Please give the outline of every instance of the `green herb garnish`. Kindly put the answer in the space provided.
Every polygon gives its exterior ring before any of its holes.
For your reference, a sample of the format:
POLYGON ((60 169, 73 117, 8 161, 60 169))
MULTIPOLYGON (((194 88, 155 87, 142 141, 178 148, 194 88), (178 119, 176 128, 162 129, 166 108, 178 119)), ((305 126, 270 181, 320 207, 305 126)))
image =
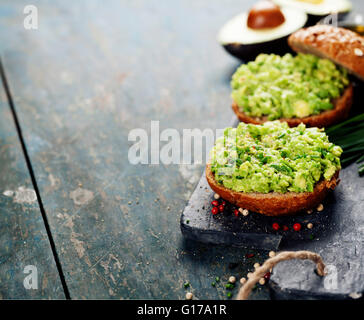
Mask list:
POLYGON ((225 286, 226 289, 229 290, 233 290, 235 286, 235 285, 231 283, 227 283, 225 286))
MULTIPOLYGON (((331 127, 326 130, 326 134, 327 133, 331 142, 338 145, 343 149, 343 153, 341 156, 341 162, 342 166, 347 166, 353 162, 360 163, 364 161, 364 113, 353 117, 337 125, 331 127)), ((364 175, 364 163, 358 166, 358 172, 360 176, 364 175)))

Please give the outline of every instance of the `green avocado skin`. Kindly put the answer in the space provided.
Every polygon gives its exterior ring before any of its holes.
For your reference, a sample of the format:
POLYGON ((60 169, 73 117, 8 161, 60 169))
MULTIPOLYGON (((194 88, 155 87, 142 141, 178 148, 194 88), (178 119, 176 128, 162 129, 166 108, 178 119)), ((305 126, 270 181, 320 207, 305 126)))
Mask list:
POLYGON ((284 118, 302 118, 307 116, 314 115, 333 108, 332 100, 340 96, 349 82, 347 72, 342 68, 338 67, 328 59, 321 59, 313 55, 300 53, 293 57, 290 53, 282 56, 271 54, 260 54, 255 60, 240 66, 233 75, 231 81, 232 97, 242 112, 252 117, 260 117, 267 116, 269 120, 284 118))
POLYGON ((276 192, 280 193, 293 192, 312 192, 317 182, 324 179, 329 181, 337 170, 341 169, 340 158, 343 151, 340 147, 330 143, 323 129, 315 128, 307 128, 303 123, 294 128, 289 128, 288 123, 277 121, 267 121, 262 125, 240 123, 237 128, 226 128, 223 135, 216 142, 210 153, 210 159, 211 169, 217 182, 225 187, 234 191, 250 193, 254 192, 263 193, 276 192))

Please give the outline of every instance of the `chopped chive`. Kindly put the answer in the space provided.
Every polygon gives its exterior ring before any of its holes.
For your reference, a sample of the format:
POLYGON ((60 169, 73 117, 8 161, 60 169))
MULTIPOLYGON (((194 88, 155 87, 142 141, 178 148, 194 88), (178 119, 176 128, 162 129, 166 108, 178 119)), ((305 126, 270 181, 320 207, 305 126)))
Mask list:
POLYGON ((352 123, 359 122, 360 122, 364 121, 364 113, 357 116, 351 118, 337 125, 333 126, 326 130, 327 133, 336 132, 337 132, 339 128, 343 128, 342 127, 352 123))
POLYGON ((360 162, 364 161, 364 153, 356 162, 356 163, 360 163, 360 162))
MULTIPOLYGON (((360 162, 364 161, 364 112, 347 120, 337 125, 331 127, 326 130, 326 134, 327 133, 331 142, 339 146, 343 149, 343 153, 341 157, 341 163, 343 167, 349 165, 354 162, 360 163, 360 162)), ((358 172, 360 176, 364 175, 364 168, 360 166, 358 168, 358 172)))
POLYGON ((233 290, 235 286, 235 285, 231 283, 227 283, 225 286, 226 289, 229 290, 233 290))
POLYGON ((359 176, 363 176, 364 174, 364 165, 361 165, 359 168, 358 173, 359 171, 359 176))

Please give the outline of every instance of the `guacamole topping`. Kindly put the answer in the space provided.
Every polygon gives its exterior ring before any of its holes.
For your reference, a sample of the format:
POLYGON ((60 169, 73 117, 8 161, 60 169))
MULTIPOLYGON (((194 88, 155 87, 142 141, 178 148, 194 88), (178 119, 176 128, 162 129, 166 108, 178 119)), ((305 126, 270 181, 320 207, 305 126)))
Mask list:
POLYGON ((332 99, 340 97, 345 87, 349 84, 347 73, 343 68, 338 67, 328 59, 321 59, 313 55, 300 53, 294 57, 290 54, 282 56, 271 54, 260 54, 256 60, 240 66, 234 74, 231 81, 232 97, 242 112, 252 117, 260 117, 267 116, 269 121, 281 118, 300 118, 321 113, 326 110, 333 109, 332 99))
POLYGON ((240 123, 237 128, 226 128, 222 137, 218 138, 215 145, 210 153, 210 161, 211 169, 217 182, 227 188, 235 191, 248 193, 255 192, 263 193, 276 192, 280 193, 293 192, 312 192, 317 182, 324 179, 329 181, 337 170, 341 168, 340 162, 341 148, 329 142, 328 138, 323 129, 315 128, 306 128, 304 123, 292 129, 285 123, 277 120, 259 125, 240 123))

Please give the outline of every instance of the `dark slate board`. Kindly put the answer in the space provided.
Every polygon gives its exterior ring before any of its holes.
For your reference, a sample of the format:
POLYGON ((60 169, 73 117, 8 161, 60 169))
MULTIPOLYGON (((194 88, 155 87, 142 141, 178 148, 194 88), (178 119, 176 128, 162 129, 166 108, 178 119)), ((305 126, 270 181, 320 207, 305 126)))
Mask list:
POLYGON ((208 185, 204 174, 181 217, 181 230, 185 237, 202 242, 271 250, 310 250, 321 255, 328 266, 338 273, 336 281, 333 272, 329 277, 321 278, 314 273, 314 265, 308 261, 291 261, 283 262, 276 266, 272 275, 270 283, 273 297, 278 299, 283 298, 349 298, 351 293, 359 293, 364 291, 364 260, 363 256, 364 214, 364 180, 358 176, 356 163, 340 171, 340 184, 327 198, 324 203, 324 210, 320 212, 314 211, 311 215, 304 213, 294 216, 277 218, 264 216, 256 213, 250 213, 246 218, 240 214, 238 218, 233 214, 234 206, 227 204, 225 212, 214 217, 211 213, 213 192, 208 185), (273 222, 289 226, 289 231, 275 231, 272 227, 273 222), (295 222, 301 223, 302 229, 298 232, 294 231, 292 227, 295 222), (315 226, 311 229, 306 228, 309 221, 315 226), (330 282, 333 278, 334 283, 325 287, 324 283, 330 282), (337 287, 333 286, 337 281, 337 287))
POLYGON ((326 206, 323 212, 328 218, 325 228, 325 233, 320 234, 314 241, 285 242, 280 246, 280 250, 310 250, 321 255, 331 271, 328 277, 322 278, 313 273, 314 267, 313 263, 295 260, 283 262, 276 266, 270 282, 274 297, 279 298, 307 298, 311 297, 322 298, 350 298, 350 293, 364 293, 364 257, 363 253, 364 229, 364 180, 358 176, 356 164, 354 164, 340 172, 341 182, 331 199, 326 206))
POLYGON ((337 273, 337 280, 333 272, 329 277, 321 278, 314 273, 314 265, 308 261, 291 261, 283 262, 276 266, 272 275, 270 283, 273 297, 278 298, 340 298, 349 298, 351 293, 359 293, 364 291, 364 260, 363 256, 364 222, 364 180, 358 176, 357 166, 354 164, 340 172, 341 182, 334 192, 329 195, 324 203, 324 210, 320 212, 315 211, 310 215, 304 213, 294 216, 278 218, 265 216, 255 213, 251 213, 246 217, 241 215, 237 217, 233 214, 234 206, 227 204, 224 213, 213 216, 211 212, 213 196, 214 192, 208 187, 204 174, 181 217, 181 230, 185 237, 202 242, 271 250, 310 250, 321 255, 327 265, 337 273), (273 222, 289 226, 289 231, 276 231, 271 228, 273 222), (294 231, 292 227, 295 222, 302 223, 302 229, 298 232, 294 231), (329 281, 333 279, 334 283, 325 287, 324 283, 329 281), (311 230, 306 227, 310 221, 314 226, 311 230), (333 286, 337 281, 337 287, 333 286))

